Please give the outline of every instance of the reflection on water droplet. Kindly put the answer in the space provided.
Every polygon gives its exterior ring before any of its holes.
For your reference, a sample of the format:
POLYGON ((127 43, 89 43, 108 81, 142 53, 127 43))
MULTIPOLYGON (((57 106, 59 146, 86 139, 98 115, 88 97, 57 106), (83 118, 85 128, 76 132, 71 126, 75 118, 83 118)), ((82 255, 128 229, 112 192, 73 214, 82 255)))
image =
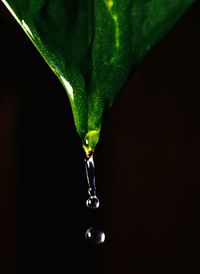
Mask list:
POLYGON ((86 202, 86 206, 91 209, 97 209, 99 207, 100 203, 98 198, 96 197, 98 196, 90 196, 86 202))
POLYGON ((104 243, 105 241, 105 233, 101 230, 99 230, 93 227, 91 227, 86 231, 85 235, 85 239, 88 240, 86 241, 94 245, 99 245, 104 243))

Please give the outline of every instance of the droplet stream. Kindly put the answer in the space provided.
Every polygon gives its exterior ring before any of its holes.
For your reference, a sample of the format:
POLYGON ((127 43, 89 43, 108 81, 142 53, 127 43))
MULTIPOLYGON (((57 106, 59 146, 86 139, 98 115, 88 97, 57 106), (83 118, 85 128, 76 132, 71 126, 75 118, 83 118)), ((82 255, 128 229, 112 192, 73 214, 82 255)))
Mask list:
MULTIPOLYGON (((85 160, 85 166, 86 174, 88 185, 88 191, 89 197, 86 202, 86 204, 87 208, 92 209, 98 209, 100 204, 99 200, 96 193, 96 184, 95 171, 95 167, 94 163, 93 154, 90 154, 85 160)), ((100 229, 98 229, 93 226, 89 227, 91 228, 88 228, 85 234, 85 238, 87 242, 93 245, 99 245, 105 242, 105 233, 100 229)))

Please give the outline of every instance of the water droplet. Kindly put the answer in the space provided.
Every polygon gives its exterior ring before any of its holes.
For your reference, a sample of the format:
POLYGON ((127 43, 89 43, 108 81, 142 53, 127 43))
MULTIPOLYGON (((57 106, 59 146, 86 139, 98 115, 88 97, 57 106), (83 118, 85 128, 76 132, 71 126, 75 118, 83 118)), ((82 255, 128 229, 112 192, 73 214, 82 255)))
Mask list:
POLYGON ((99 207, 100 203, 98 198, 96 197, 98 196, 90 196, 86 202, 86 206, 91 209, 97 209, 99 207))
POLYGON ((91 227, 86 231, 85 235, 85 239, 88 240, 86 241, 94 245, 99 245, 104 243, 105 241, 105 233, 101 230, 99 230, 93 227, 91 227))

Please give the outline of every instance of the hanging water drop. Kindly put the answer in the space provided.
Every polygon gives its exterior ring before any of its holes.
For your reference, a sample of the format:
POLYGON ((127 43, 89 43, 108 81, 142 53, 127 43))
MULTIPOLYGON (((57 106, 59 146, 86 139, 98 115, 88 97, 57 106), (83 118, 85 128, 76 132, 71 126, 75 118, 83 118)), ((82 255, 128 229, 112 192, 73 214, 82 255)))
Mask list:
POLYGON ((95 196, 90 196, 86 202, 86 206, 91 209, 97 209, 98 208, 100 204, 99 199, 95 196))
POLYGON ((86 231, 85 236, 85 238, 87 242, 93 245, 99 245, 104 243, 105 241, 105 234, 101 229, 97 229, 93 227, 91 227, 86 231))
POLYGON ((97 209, 99 207, 100 203, 98 198, 96 194, 96 189, 95 172, 95 168, 94 164, 93 155, 90 156, 90 157, 85 160, 85 164, 87 180, 89 188, 88 189, 89 198, 88 199, 86 202, 86 206, 89 208, 93 209, 97 209))

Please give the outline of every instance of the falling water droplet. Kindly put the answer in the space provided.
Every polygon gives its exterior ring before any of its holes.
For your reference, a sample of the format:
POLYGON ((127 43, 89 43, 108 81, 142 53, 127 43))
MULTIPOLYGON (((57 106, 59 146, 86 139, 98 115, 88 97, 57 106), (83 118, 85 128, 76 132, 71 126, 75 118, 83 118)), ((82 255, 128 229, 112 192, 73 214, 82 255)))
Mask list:
POLYGON ((85 238, 87 242, 93 245, 99 245, 104 243, 105 241, 105 234, 102 230, 94 228, 95 227, 91 227, 86 231, 85 236, 85 238))

